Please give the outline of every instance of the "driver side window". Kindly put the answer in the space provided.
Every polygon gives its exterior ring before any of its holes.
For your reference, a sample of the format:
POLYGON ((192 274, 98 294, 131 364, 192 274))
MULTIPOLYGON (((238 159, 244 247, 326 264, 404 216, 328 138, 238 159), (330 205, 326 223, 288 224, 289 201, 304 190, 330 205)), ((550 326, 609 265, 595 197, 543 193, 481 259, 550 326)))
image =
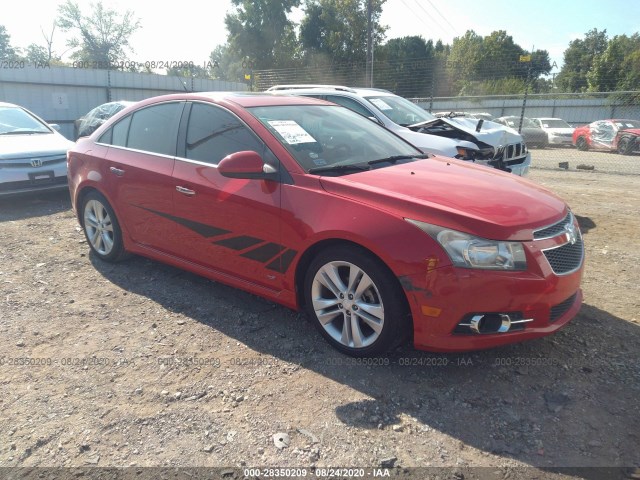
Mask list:
POLYGON ((264 146, 250 130, 233 114, 219 107, 193 102, 187 128, 185 154, 186 158, 216 165, 229 154, 241 151, 253 151, 263 154, 264 146))

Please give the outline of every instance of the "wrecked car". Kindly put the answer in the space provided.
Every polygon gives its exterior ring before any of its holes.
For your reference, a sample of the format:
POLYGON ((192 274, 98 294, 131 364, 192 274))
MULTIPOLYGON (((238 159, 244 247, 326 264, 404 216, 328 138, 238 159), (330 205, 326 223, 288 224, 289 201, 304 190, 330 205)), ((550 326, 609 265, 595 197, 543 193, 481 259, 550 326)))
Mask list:
POLYGON ((527 174, 531 163, 531 157, 523 138, 514 129, 483 119, 448 117, 438 118, 406 99, 383 89, 358 88, 324 85, 277 85, 266 90, 269 92, 318 98, 342 105, 384 126, 411 143, 424 152, 466 160, 523 176, 527 174))
POLYGON ((576 128, 573 135, 573 144, 580 150, 594 149, 595 150, 616 151, 621 154, 628 155, 634 152, 640 151, 640 143, 638 139, 640 136, 640 121, 636 120, 622 119, 607 119, 593 122, 589 124, 576 128))

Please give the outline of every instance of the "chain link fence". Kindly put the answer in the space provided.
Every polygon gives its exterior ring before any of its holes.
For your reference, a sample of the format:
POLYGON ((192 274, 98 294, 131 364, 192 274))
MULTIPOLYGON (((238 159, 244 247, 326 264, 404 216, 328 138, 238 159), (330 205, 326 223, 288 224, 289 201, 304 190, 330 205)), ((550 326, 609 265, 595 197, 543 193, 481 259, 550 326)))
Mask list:
MULTIPOLYGON (((387 90, 409 99, 431 113, 438 115, 467 115, 496 120, 519 131, 531 147, 532 168, 563 169, 580 169, 588 171, 640 175, 640 84, 637 90, 608 92, 563 93, 556 84, 554 75, 532 77, 531 68, 522 62, 495 62, 482 73, 469 74, 464 65, 430 59, 413 59, 392 63, 381 61, 373 63, 373 87, 387 90), (543 134, 546 142, 531 141, 543 134)), ((331 63, 301 68, 258 70, 253 72, 253 89, 260 92, 279 84, 311 84, 368 87, 365 62, 356 63, 331 63)))

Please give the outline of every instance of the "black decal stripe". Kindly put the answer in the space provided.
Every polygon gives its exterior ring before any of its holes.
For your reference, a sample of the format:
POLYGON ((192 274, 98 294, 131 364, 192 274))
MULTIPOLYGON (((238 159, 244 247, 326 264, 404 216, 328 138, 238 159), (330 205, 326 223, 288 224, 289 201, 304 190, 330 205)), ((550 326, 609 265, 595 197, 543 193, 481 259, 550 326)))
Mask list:
POLYGON ((281 245, 273 243, 268 243, 240 255, 243 257, 261 262, 266 262, 278 254, 287 247, 281 245))
POLYGON ((231 233, 230 231, 209 225, 164 213, 139 206, 137 207, 155 214, 162 217, 173 221, 193 231, 206 238, 231 233))
POLYGON ((297 253, 298 252, 294 250, 288 249, 280 256, 267 265, 266 268, 275 271, 282 273, 286 272, 297 253))
POLYGON ((264 240, 257 238, 249 236, 238 236, 236 237, 232 237, 213 242, 215 244, 236 250, 243 250, 258 244, 264 242, 264 240))

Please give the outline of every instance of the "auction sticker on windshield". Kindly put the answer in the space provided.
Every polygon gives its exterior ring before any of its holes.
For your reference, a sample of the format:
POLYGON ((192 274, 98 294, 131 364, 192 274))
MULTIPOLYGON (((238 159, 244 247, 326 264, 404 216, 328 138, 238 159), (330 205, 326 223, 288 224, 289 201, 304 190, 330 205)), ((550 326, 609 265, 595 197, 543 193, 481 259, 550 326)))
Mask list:
POLYGON ((315 143, 316 141, 309 133, 296 122, 292 120, 276 120, 268 122, 281 136, 287 143, 293 145, 303 143, 315 143))
POLYGON ((373 98, 369 101, 381 110, 392 110, 392 107, 387 104, 384 100, 377 98, 373 98))

